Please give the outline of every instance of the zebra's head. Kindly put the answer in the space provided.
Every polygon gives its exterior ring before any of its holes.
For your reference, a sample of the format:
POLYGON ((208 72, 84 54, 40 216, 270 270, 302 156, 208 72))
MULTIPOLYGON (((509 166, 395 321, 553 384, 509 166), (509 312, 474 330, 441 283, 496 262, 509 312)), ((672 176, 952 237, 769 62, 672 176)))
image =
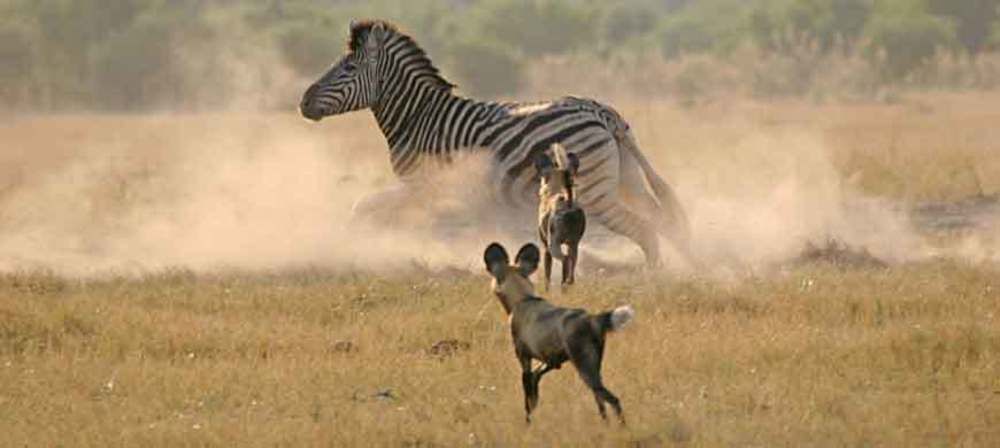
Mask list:
POLYGON ((367 108, 378 99, 379 89, 379 64, 385 43, 389 36, 397 31, 392 25, 382 21, 352 21, 347 53, 305 91, 300 106, 300 113, 307 119, 318 121, 325 117, 367 108))

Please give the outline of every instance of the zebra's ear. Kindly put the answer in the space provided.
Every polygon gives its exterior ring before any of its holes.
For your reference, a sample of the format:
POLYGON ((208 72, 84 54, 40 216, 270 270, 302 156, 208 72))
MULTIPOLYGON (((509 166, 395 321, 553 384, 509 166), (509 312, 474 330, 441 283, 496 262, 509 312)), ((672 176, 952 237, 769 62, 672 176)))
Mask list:
POLYGON ((527 243, 519 250, 515 259, 515 263, 519 271, 524 277, 528 277, 537 269, 540 258, 539 248, 532 243, 527 243))
POLYGON ((509 263, 509 257, 505 249, 498 243, 494 242, 489 244, 484 253, 484 261, 488 272, 495 278, 500 279, 509 263))
POLYGON ((554 165, 552 160, 546 152, 543 152, 538 154, 535 158, 534 162, 536 170, 540 176, 544 177, 548 175, 554 165))
POLYGON ((567 153, 567 157, 569 161, 571 171, 574 175, 578 172, 580 164, 579 157, 574 153, 567 153))
POLYGON ((376 55, 382 46, 385 38, 386 31, 384 23, 377 21, 372 24, 372 25, 369 31, 365 43, 366 52, 371 56, 376 55))

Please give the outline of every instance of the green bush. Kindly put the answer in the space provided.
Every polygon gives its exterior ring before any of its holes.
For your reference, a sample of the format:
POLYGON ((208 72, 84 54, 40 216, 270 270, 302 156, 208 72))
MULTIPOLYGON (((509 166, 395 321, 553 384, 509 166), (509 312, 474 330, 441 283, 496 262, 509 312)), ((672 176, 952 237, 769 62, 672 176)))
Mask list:
POLYGON ((929 0, 929 12, 951 18, 956 26, 955 30, 957 42, 961 44, 969 55, 976 56, 989 44, 992 31, 1000 14, 1000 3, 996 0, 929 0))
POLYGON ((492 0, 479 2, 469 13, 469 19, 463 22, 463 34, 482 40, 510 46, 518 50, 528 58, 554 54, 562 54, 589 47, 595 43, 592 12, 578 3, 567 0, 492 0))
POLYGON ((35 63, 35 55, 34 40, 30 28, 14 23, 0 22, 0 61, 4 61, 0 66, 0 99, 9 102, 18 101, 31 78, 32 67, 35 63))
POLYGON ((954 28, 947 20, 929 14, 916 12, 907 14, 878 15, 869 22, 866 31, 869 41, 866 51, 869 58, 887 81, 898 81, 930 62, 939 49, 954 45, 954 28))
POLYGON ((135 110, 151 106, 159 106, 164 97, 170 94, 171 87, 179 83, 173 64, 173 45, 177 24, 150 15, 137 20, 130 27, 112 35, 95 46, 92 55, 93 60, 92 87, 93 102, 104 108, 119 110, 135 110))
POLYGON ((343 53, 344 35, 334 33, 329 30, 303 23, 295 23, 282 26, 275 32, 277 43, 284 59, 295 72, 304 76, 312 76, 319 73, 343 53))
POLYGON ((657 12, 654 6, 647 3, 634 4, 627 3, 625 4, 615 4, 605 13, 602 23, 604 41, 613 45, 623 43, 635 38, 648 35, 654 31, 657 23, 657 12))
POLYGON ((664 17, 661 21, 656 32, 656 38, 660 45, 661 52, 665 59, 671 60, 687 53, 701 53, 710 52, 726 55, 740 45, 748 34, 752 9, 745 2, 738 0, 713 0, 715 1, 695 2, 664 17))
POLYGON ((685 16, 677 16, 669 19, 664 22, 659 31, 659 38, 662 54, 668 61, 679 57, 686 53, 702 53, 711 49, 716 40, 713 32, 704 22, 693 17, 685 16))
MULTIPOLYGON (((191 104, 226 105, 228 97, 242 95, 258 77, 277 79, 289 85, 288 73, 311 79, 343 52, 350 18, 385 18, 415 37, 439 67, 470 91, 482 95, 513 94, 525 85, 526 67, 552 55, 589 58, 611 66, 633 60, 646 65, 657 49, 664 60, 683 59, 685 55, 714 58, 754 85, 753 90, 766 96, 777 94, 808 95, 822 73, 816 66, 836 67, 837 58, 853 58, 850 70, 860 69, 865 83, 938 82, 931 69, 944 63, 934 57, 942 48, 969 55, 1000 50, 1000 6, 996 0, 634 0, 627 2, 601 2, 594 0, 377 0, 350 2, 339 0, 261 0, 249 3, 224 0, 0 0, 0 102, 4 107, 119 109, 140 109, 191 104), (742 50, 754 47, 774 68, 739 59, 742 50), (223 80, 228 76, 241 76, 244 86, 233 88, 223 80)), ((679 89, 697 96, 708 90, 694 69, 679 81, 679 89)), ((967 58, 955 57, 949 69, 957 73, 976 69, 967 58)))
POLYGON ((518 57, 512 49, 488 42, 479 40, 455 42, 448 50, 451 56, 450 71, 455 74, 457 83, 461 89, 475 96, 492 97, 516 92, 523 86, 525 79, 523 58, 518 57))
POLYGON ((993 24, 991 31, 990 36, 987 41, 987 48, 994 51, 1000 50, 1000 22, 998 22, 993 24))

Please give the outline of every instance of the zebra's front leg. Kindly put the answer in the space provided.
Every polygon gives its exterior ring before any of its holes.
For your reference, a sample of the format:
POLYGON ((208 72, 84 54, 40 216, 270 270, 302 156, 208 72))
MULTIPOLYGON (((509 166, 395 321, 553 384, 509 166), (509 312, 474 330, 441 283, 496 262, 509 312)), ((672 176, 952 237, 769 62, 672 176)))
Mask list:
POLYGON ((368 195, 356 201, 352 207, 349 222, 356 223, 371 220, 379 222, 392 222, 393 216, 397 214, 400 208, 408 204, 412 198, 414 186, 407 184, 398 184, 368 195))

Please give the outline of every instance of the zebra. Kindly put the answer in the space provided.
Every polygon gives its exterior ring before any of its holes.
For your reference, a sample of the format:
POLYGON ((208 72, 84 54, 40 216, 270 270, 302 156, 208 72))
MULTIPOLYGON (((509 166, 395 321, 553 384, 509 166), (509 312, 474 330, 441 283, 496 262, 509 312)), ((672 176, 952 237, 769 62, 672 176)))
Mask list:
POLYGON ((687 218, 672 188, 657 174, 641 152, 627 122, 613 108, 588 98, 569 96, 550 101, 529 103, 482 101, 454 94, 455 85, 445 79, 416 40, 384 20, 351 21, 346 53, 304 92, 298 109, 303 117, 316 123, 325 117, 369 108, 387 142, 392 169, 401 186, 365 197, 356 204, 353 212, 363 214, 386 202, 405 199, 411 187, 420 181, 421 165, 447 164, 462 151, 489 150, 492 188, 502 205, 527 210, 537 209, 538 178, 532 167, 534 159, 557 141, 580 160, 578 202, 596 222, 640 245, 649 266, 661 264, 658 235, 662 234, 693 264, 687 218))

